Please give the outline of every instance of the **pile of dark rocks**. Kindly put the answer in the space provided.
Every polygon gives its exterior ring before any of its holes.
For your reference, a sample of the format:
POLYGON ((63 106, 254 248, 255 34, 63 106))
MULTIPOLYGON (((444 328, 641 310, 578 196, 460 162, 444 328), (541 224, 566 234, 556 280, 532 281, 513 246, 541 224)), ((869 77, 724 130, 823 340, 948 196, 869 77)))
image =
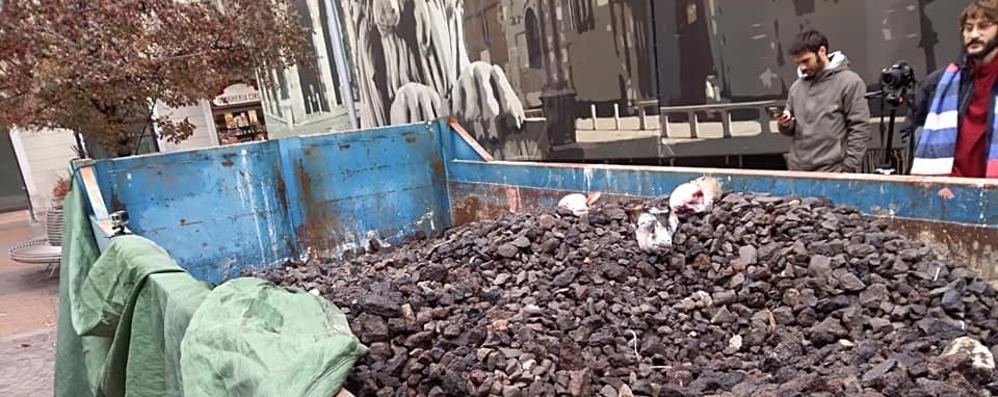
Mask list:
POLYGON ((624 203, 599 204, 582 218, 554 210, 506 215, 500 219, 463 225, 435 238, 409 242, 393 250, 340 260, 294 264, 256 274, 280 284, 319 292, 346 311, 353 330, 371 350, 356 366, 347 386, 354 394, 376 396, 704 396, 986 396, 996 389, 994 368, 972 364, 981 357, 966 353, 940 354, 956 338, 967 336, 987 347, 998 345, 998 303, 995 289, 975 272, 937 258, 924 244, 899 237, 886 223, 861 216, 857 211, 814 198, 773 197, 755 194, 728 194, 708 213, 684 217, 671 250, 649 253, 639 249, 634 239, 634 225, 624 203))

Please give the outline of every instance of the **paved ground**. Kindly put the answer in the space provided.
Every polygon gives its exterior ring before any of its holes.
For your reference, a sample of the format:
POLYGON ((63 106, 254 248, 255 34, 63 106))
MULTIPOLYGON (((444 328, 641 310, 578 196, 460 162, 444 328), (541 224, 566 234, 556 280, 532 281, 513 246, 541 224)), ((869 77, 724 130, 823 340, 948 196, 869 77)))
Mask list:
POLYGON ((0 396, 51 396, 54 370, 56 310, 58 297, 58 278, 49 278, 44 265, 33 266, 17 264, 10 261, 6 251, 10 245, 42 235, 41 224, 29 224, 27 212, 0 213, 0 293, 0 396))
POLYGON ((53 379, 55 355, 56 334, 54 327, 40 330, 33 334, 25 335, 20 335, 0 341, 0 396, 48 397, 53 395, 53 379))

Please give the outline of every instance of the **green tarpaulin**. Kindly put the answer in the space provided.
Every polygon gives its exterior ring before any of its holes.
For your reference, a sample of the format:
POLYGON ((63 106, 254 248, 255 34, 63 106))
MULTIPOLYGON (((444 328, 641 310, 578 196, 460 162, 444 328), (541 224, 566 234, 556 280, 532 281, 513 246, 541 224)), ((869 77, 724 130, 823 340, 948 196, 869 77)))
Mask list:
POLYGON ((345 317, 335 306, 316 296, 300 291, 293 293, 260 279, 244 278, 230 281, 215 289, 194 315, 180 349, 186 396, 302 396, 331 397, 345 380, 356 358, 365 351, 350 330, 345 317))
POLYGON ((342 312, 324 299, 298 291, 289 291, 258 279, 235 279, 212 290, 210 285, 195 280, 152 241, 136 236, 115 237, 102 254, 98 251, 88 217, 82 188, 76 185, 65 202, 63 260, 60 275, 60 305, 56 365, 55 396, 331 396, 339 389, 358 357, 367 351, 350 331, 342 312))

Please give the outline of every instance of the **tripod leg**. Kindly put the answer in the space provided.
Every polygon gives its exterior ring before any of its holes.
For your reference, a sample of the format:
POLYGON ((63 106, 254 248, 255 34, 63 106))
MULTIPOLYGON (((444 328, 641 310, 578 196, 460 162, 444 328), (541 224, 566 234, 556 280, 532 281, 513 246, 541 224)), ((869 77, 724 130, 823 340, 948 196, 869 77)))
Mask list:
POLYGON ((897 109, 892 106, 890 112, 887 136, 883 146, 884 150, 883 163, 883 168, 888 169, 892 168, 891 154, 893 147, 894 132, 897 109))

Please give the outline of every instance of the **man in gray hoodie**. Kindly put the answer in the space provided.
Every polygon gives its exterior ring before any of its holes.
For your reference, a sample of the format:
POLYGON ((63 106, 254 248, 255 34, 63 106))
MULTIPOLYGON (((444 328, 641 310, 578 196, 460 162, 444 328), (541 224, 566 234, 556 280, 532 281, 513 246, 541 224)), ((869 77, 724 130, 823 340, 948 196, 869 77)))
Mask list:
POLYGON ((813 29, 801 33, 789 50, 798 68, 799 79, 791 86, 785 111, 777 118, 780 132, 793 138, 787 160, 789 170, 829 172, 856 172, 860 171, 871 135, 869 123, 870 113, 865 95, 866 87, 860 76, 848 68, 848 59, 840 52, 828 53, 828 39, 813 29))

